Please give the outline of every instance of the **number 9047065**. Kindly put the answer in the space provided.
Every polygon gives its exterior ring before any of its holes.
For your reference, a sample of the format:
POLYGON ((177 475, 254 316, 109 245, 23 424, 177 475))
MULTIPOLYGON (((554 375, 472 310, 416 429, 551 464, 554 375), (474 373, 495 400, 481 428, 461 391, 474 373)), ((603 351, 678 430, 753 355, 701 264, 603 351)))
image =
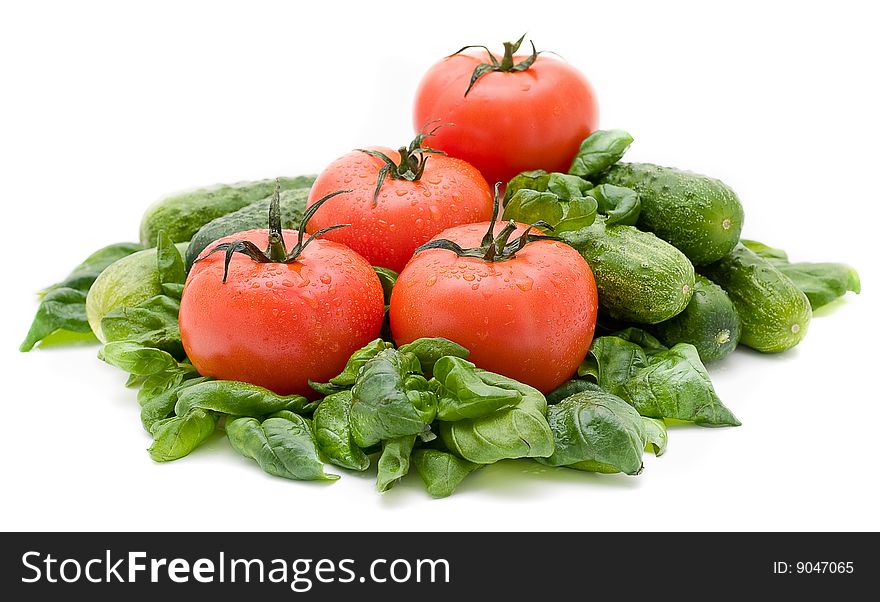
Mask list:
POLYGON ((821 561, 811 562, 796 562, 794 568, 795 572, 800 574, 819 573, 840 573, 845 574, 854 572, 854 563, 851 561, 821 561))

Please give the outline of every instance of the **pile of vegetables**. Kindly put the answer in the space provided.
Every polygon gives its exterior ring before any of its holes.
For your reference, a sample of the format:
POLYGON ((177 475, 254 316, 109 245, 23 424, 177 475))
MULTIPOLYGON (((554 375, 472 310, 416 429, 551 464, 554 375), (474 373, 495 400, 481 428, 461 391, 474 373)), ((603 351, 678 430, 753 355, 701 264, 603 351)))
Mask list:
POLYGON ((141 220, 140 242, 109 245, 90 256, 64 280, 46 289, 21 351, 63 336, 95 336, 101 343, 99 358, 129 374, 127 386, 137 388, 143 426, 153 439, 148 454, 159 463, 183 458, 221 430, 236 450, 271 475, 298 480, 335 480, 325 465, 361 472, 376 466, 378 491, 386 491, 414 468, 432 496, 448 496, 470 472, 496 462, 520 458, 589 472, 640 474, 645 451, 661 456, 667 445, 667 420, 719 427, 741 425, 714 390, 704 364, 722 360, 741 344, 766 353, 784 352, 805 338, 813 310, 861 287, 856 271, 841 263, 791 263, 785 252, 741 237, 745 214, 736 193, 720 180, 667 167, 620 161, 634 139, 623 130, 597 130, 596 101, 587 79, 565 62, 537 52, 517 56, 522 37, 498 57, 483 47, 466 47, 429 69, 417 93, 414 114, 417 136, 406 146, 364 148, 346 153, 319 174, 211 187, 168 197, 149 207, 141 220))

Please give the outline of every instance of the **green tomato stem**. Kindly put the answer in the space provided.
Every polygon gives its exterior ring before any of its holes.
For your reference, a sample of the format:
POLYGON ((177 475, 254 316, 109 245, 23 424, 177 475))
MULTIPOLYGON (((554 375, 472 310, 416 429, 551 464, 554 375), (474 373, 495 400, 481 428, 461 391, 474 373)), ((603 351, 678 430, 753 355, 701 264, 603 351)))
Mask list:
POLYGON ((283 262, 287 260, 288 255, 281 226, 280 197, 280 179, 276 178, 276 183, 275 188, 269 209, 269 223, 268 246, 266 254, 271 262, 283 262))

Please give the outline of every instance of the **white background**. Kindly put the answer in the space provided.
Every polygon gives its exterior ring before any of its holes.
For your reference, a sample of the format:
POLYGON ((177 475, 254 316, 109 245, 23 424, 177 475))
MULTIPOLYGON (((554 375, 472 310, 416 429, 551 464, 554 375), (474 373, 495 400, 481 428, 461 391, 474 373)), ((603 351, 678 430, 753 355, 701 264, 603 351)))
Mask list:
POLYGON ((0 8, 0 171, 3 179, 2 414, 0 433, 0 530, 213 530, 878 530, 877 378, 878 136, 877 16, 867 3, 716 3, 472 2, 154 2, 31 2, 0 8), (105 243, 136 239, 141 212, 152 200, 171 191, 207 184, 313 172, 355 146, 405 144, 411 137, 410 106, 417 81, 431 63, 466 43, 498 45, 527 31, 539 47, 555 50, 584 72, 598 90, 602 128, 624 127, 637 138, 627 158, 673 165, 720 177, 737 190, 746 209, 745 235, 786 249, 794 260, 847 261, 860 269, 864 291, 817 313, 804 344, 781 355, 765 356, 743 349, 710 370, 720 396, 744 423, 739 429, 671 428, 668 454, 647 460, 640 477, 590 475, 519 460, 472 474, 451 498, 433 501, 414 474, 385 496, 375 492, 371 475, 346 474, 334 484, 294 483, 264 475, 254 463, 237 456, 220 436, 184 460, 160 466, 149 459, 134 392, 123 387, 125 375, 95 359, 96 345, 17 352, 36 306, 35 291, 64 277, 77 262, 105 243))

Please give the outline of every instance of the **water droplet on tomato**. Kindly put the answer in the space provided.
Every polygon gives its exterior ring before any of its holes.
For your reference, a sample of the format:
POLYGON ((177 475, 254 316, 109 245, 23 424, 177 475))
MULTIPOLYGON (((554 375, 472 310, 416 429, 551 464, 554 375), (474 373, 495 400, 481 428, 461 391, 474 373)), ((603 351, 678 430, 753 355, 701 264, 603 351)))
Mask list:
POLYGON ((389 224, 388 229, 392 232, 396 231, 397 227, 396 224, 392 223, 393 224, 389 224))
POLYGON ((427 278, 427 279, 425 283, 427 287, 433 286, 436 282, 437 278, 436 275, 432 275, 427 278))
POLYGON ((532 278, 528 276, 524 276, 519 280, 515 282, 516 286, 523 291, 528 291, 532 289, 534 282, 532 278))
POLYGON ((419 218, 415 220, 415 227, 418 228, 422 228, 424 225, 424 221, 420 218, 419 218))
POLYGON ((462 276, 464 280, 469 281, 469 282, 474 280, 475 278, 474 274, 468 273, 467 273, 462 276))
POLYGON ((320 281, 325 284, 330 284, 332 280, 332 277, 328 274, 324 274, 320 276, 320 281))
POLYGON ((407 195, 408 191, 405 189, 402 188, 397 190, 396 191, 397 196, 402 197, 407 195))
MULTIPOLYGON (((319 307, 319 302, 311 293, 303 292, 301 296, 304 301, 311 307, 315 309, 319 307)), ((319 322, 316 326, 320 327, 319 322)))

